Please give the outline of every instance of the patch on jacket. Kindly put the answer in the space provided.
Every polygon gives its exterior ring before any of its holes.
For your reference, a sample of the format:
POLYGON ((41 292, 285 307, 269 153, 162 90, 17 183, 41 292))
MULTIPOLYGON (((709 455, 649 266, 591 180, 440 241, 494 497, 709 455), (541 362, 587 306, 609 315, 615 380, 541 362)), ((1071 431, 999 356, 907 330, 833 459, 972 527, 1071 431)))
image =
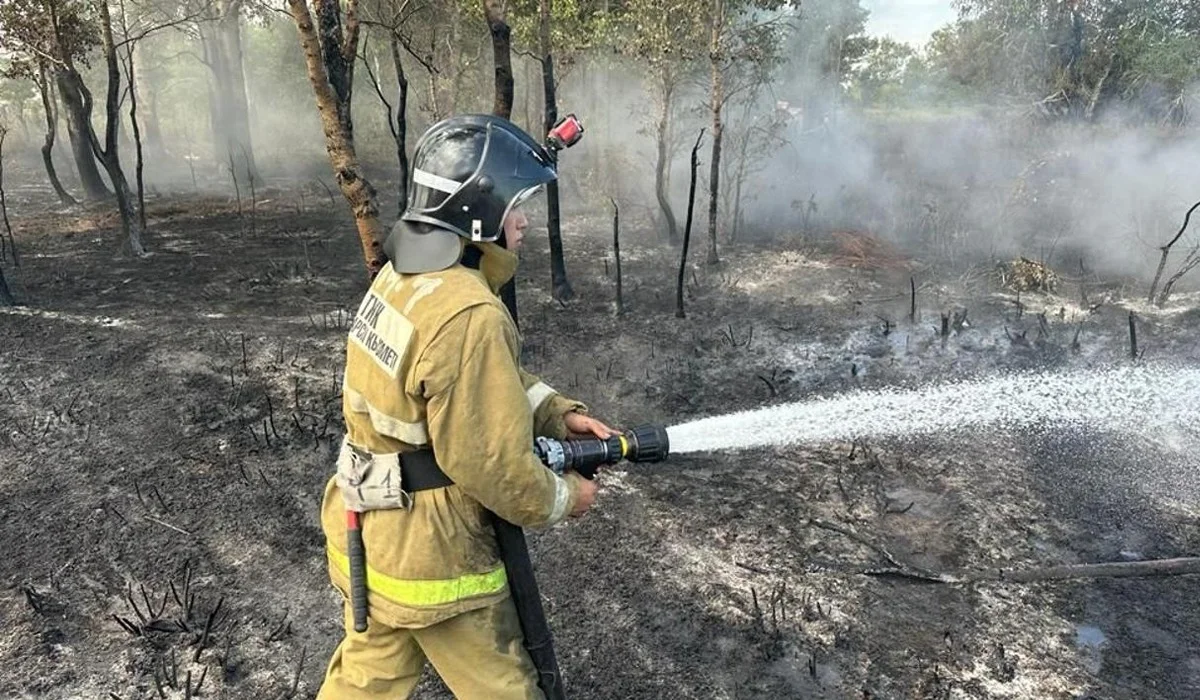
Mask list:
POLYGON ((413 325, 399 312, 373 291, 365 296, 357 313, 349 334, 349 342, 357 345, 368 353, 376 363, 393 379, 397 376, 400 362, 409 343, 413 332, 413 325))

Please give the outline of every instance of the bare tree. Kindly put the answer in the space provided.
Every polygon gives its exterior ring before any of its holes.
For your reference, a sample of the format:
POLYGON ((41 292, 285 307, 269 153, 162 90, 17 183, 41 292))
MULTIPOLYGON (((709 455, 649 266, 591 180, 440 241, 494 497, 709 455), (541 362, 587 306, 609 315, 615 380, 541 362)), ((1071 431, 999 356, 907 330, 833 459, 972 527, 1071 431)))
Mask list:
POLYGON ((138 93, 139 87, 136 78, 134 54, 138 39, 131 37, 127 11, 124 0, 120 0, 121 22, 125 53, 123 59, 127 80, 129 101, 130 99, 129 115, 135 144, 135 176, 137 191, 137 207, 140 228, 144 231, 146 227, 144 166, 143 144, 138 114, 138 93))
MULTIPOLYGON (((1168 260, 1169 253, 1188 228, 1192 214, 1200 207, 1200 202, 1196 202, 1186 213, 1181 227, 1172 239, 1167 243, 1160 247, 1161 255, 1148 295, 1148 302, 1155 303, 1155 294, 1168 260)), ((1166 300, 1174 283, 1184 274, 1192 268, 1187 265, 1194 255, 1190 254, 1180 269, 1168 282, 1157 302, 1161 306, 1166 300)))
POLYGON ((74 205, 78 202, 66 191, 59 178, 53 160, 53 150, 57 136, 58 109, 53 84, 47 77, 47 69, 45 60, 40 58, 36 61, 37 67, 33 77, 42 102, 46 124, 46 132, 41 151, 44 166, 51 184, 61 203, 65 205, 74 205))
POLYGON ((288 0, 289 11, 295 22, 305 57, 309 80, 314 92, 325 135, 326 147, 339 186, 353 212, 368 274, 373 279, 385 262, 382 247, 385 233, 379 217, 376 191, 362 173, 355 148, 351 115, 351 102, 354 66, 357 54, 360 27, 357 0, 347 0, 344 23, 338 0, 311 0, 320 28, 319 33, 305 0, 288 0))
POLYGON ((683 293, 685 277, 687 257, 690 241, 696 185, 697 171, 699 164, 698 152, 704 133, 702 128, 692 149, 690 159, 690 179, 686 220, 684 229, 683 240, 676 292, 676 318, 686 318, 683 293))
MULTIPOLYGON (((94 0, 99 18, 103 52, 107 73, 107 84, 105 106, 105 135, 103 145, 89 121, 86 131, 94 153, 104 167, 113 185, 122 222, 123 243, 134 256, 140 257, 147 254, 142 239, 142 225, 133 202, 133 197, 120 161, 118 139, 121 78, 117 45, 114 39, 111 16, 107 0, 94 0)), ((92 94, 75 69, 69 67, 70 80, 78 89, 83 99, 85 112, 91 115, 93 100, 92 94)))
MULTIPOLYGON (((511 30, 506 20, 506 4, 504 0, 483 0, 484 14, 492 41, 495 79, 494 114, 505 119, 511 119, 514 93, 514 82, 511 61, 511 30)), ((514 279, 505 284, 500 291, 500 296, 516 324, 519 320, 514 279)))
MULTIPOLYGON (((547 223, 551 259, 552 293, 554 299, 560 302, 570 300, 574 295, 567 276, 561 236, 561 219, 558 181, 549 182, 546 187, 548 216, 547 223)), ((558 120, 554 66, 551 48, 551 17, 553 0, 539 0, 539 38, 541 53, 540 60, 542 68, 544 99, 544 133, 550 133, 558 120)))
POLYGON ((385 120, 396 147, 399 170, 398 184, 399 208, 401 214, 406 208, 409 164, 407 150, 409 82, 401 55, 401 48, 425 68, 434 86, 433 77, 436 71, 428 58, 422 56, 414 50, 409 28, 419 14, 430 14, 431 6, 427 3, 415 3, 410 0, 377 0, 364 15, 363 22, 381 31, 387 37, 389 52, 396 79, 396 104, 394 108, 381 85, 382 73, 377 58, 373 60, 368 54, 365 36, 363 40, 363 50, 360 57, 367 71, 369 80, 384 110, 385 120))
POLYGON ((495 78, 495 93, 493 113, 506 119, 511 119, 514 93, 514 81, 511 60, 511 31, 506 18, 506 0, 483 0, 484 14, 492 41, 495 78))
MULTIPOLYGON (((7 134, 7 128, 4 124, 0 124, 0 213, 7 233, 12 246, 14 264, 19 264, 15 244, 12 240, 12 233, 7 211, 7 205, 3 183, 3 147, 5 138, 7 134)), ((12 306, 15 302, 7 285, 2 266, 0 266, 0 304, 12 306)), ((0 264, 5 257, 0 253, 0 264)), ((0 252, 4 250, 4 246, 0 245, 0 252)), ((0 239, 0 244, 4 241, 0 239)))

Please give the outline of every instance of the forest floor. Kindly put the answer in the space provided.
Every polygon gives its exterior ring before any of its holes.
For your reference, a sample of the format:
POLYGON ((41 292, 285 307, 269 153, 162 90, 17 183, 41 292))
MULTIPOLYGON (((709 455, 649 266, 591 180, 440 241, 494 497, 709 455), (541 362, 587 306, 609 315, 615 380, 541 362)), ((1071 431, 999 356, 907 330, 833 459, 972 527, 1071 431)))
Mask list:
MULTIPOLYGON (((243 216, 224 198, 180 197, 151 201, 148 259, 114 259, 117 221, 107 209, 61 210, 19 193, 10 203, 22 265, 4 262, 9 284, 26 304, 0 313, 0 698, 313 697, 340 632, 340 603, 327 581, 317 506, 340 434, 339 391, 344 335, 367 281, 343 202, 267 189, 243 216)), ((947 585, 865 576, 855 569, 883 564, 876 544, 907 563, 940 571, 1200 555, 1200 489, 1196 451, 1109 436, 1032 431, 959 435, 904 443, 826 444, 697 455, 610 470, 592 514, 531 535, 531 547, 571 698, 1092 698, 1142 700, 1200 697, 1200 577, 1071 580, 1050 583, 947 585)), ((674 318, 675 250, 630 230, 622 249, 626 315, 614 317, 609 219, 602 213, 574 218, 565 233, 568 266, 578 298, 564 306, 550 299, 546 245, 534 235, 523 254, 519 299, 527 367, 613 424, 664 423, 864 388, 1040 368, 1082 368, 1127 363, 1127 314, 1137 310, 1143 361, 1200 364, 1200 306, 1186 293, 1165 310, 1147 309, 1121 280, 1066 280, 1055 293, 1016 294, 998 285, 990 266, 952 272, 894 252, 874 258, 852 241, 728 246, 719 268, 702 265, 704 245, 693 244, 696 273, 688 275, 688 317, 674 318), (940 313, 967 308, 971 323, 939 339, 940 313), (918 319, 909 319, 909 275, 918 280, 918 319)), ((447 697, 434 678, 425 679, 420 697, 447 697)))

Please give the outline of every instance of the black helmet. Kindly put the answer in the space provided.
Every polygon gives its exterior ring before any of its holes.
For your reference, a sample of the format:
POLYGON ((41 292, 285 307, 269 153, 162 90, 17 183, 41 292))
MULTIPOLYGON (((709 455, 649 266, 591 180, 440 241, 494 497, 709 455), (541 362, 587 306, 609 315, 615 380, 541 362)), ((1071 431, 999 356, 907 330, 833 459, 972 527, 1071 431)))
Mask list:
POLYGON ((457 262, 462 238, 476 242, 494 242, 502 239, 503 222, 509 211, 557 177, 554 157, 528 134, 509 121, 492 115, 462 115, 443 120, 427 130, 415 146, 407 206, 384 248, 398 272, 420 272, 445 268, 457 262))

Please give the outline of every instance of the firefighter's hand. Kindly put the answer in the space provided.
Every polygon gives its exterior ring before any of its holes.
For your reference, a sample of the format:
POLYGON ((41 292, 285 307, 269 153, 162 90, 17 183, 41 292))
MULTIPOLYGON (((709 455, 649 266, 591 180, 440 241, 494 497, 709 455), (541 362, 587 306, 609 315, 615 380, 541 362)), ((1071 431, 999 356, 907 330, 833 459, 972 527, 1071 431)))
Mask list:
POLYGON ((577 485, 577 499, 574 507, 570 514, 571 517, 579 517, 585 514, 594 503, 598 489, 598 486, 595 480, 589 480, 576 475, 575 481, 577 485))
POLYGON ((617 435, 618 432, 597 419, 576 412, 571 411, 564 414, 565 427, 573 434, 593 436, 597 438, 604 439, 617 435))

